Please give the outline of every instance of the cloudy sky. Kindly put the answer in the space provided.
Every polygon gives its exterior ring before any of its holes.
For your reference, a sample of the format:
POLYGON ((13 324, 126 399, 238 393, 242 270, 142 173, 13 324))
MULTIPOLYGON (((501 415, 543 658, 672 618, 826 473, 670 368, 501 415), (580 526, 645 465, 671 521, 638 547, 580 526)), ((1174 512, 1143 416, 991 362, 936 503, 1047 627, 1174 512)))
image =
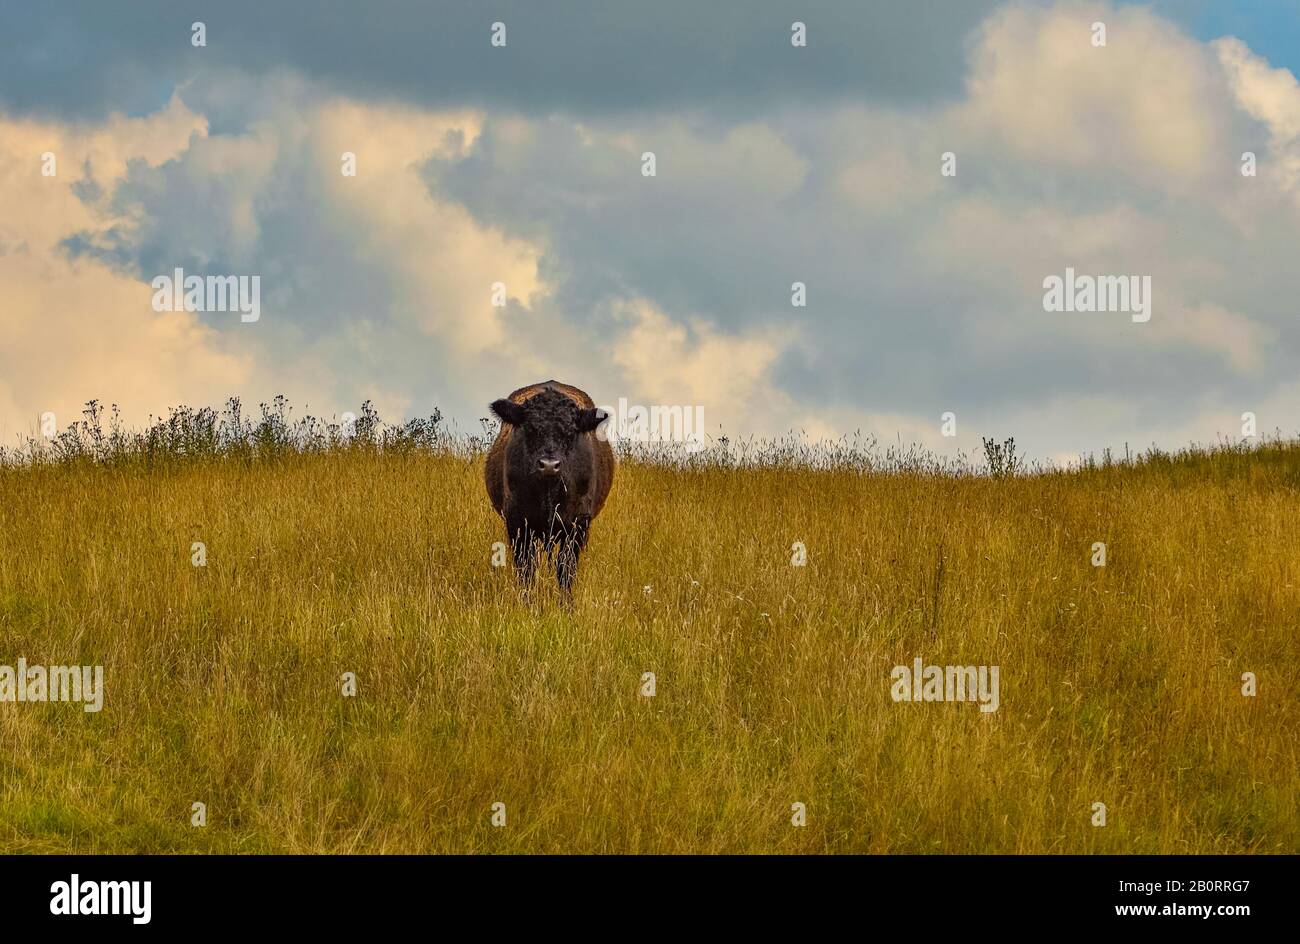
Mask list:
POLYGON ((978 447, 980 435, 1013 436, 1037 458, 1240 436, 1242 412, 1255 412, 1261 431, 1300 429, 1300 84, 1300 6, 1295 0, 1129 4, 1051 2, 586 2, 169 2, 6 4, 0 10, 0 439, 12 445, 49 410, 66 426, 88 398, 119 404, 132 422, 174 407, 288 396, 298 411, 336 417, 371 398, 389 420, 441 410, 471 432, 489 401, 523 384, 552 377, 584 387, 601 403, 700 405, 713 434, 869 434, 955 453, 978 447), (250 325, 231 312, 155 312, 150 281, 179 267, 191 274, 260 275, 261 319, 250 325), (1043 279, 1069 267, 1082 274, 1151 276, 1152 319, 1135 324, 1126 312, 1045 312, 1043 279), (956 413, 958 437, 940 436, 940 415, 956 413), (807 47, 791 45, 792 22, 806 23, 807 47), (791 305, 792 283, 806 284, 806 308, 791 305), (356 154, 356 176, 341 174, 343 152, 356 154), (493 21, 505 23, 505 46, 491 45, 493 21), (193 22, 205 23, 206 47, 192 45, 193 22), (955 154, 956 176, 941 174, 943 153, 955 154), (1242 175, 1245 151, 1256 154, 1256 176, 1242 175), (643 176, 643 152, 655 153, 655 176, 643 176), (56 155, 56 175, 42 176, 45 153, 56 155), (1106 24, 1106 45, 1094 45, 1094 22, 1106 24))

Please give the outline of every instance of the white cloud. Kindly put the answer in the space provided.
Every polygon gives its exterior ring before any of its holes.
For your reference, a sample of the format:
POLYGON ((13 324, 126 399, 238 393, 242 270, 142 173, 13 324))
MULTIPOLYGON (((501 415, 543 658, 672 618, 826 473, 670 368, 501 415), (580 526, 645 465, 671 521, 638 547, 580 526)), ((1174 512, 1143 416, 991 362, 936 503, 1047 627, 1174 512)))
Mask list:
POLYGON ((717 327, 699 319, 688 325, 675 322, 642 299, 625 305, 626 328, 609 344, 609 358, 621 371, 629 399, 667 404, 704 406, 711 423, 720 422, 730 429, 751 427, 758 416, 779 420, 789 416, 789 398, 774 387, 770 374, 774 361, 791 340, 790 329, 761 329, 738 335, 718 331, 717 327))
POLYGON ((85 401, 95 398, 120 404, 128 418, 138 420, 195 396, 217 403, 249 381, 250 361, 225 349, 217 335, 190 314, 152 311, 149 286, 88 260, 69 260, 60 247, 61 240, 85 229, 129 224, 130 220, 103 216, 76 196, 76 186, 88 176, 100 187, 111 188, 124 177, 129 159, 157 166, 185 150, 192 136, 203 137, 206 123, 174 99, 165 109, 146 118, 113 117, 98 126, 0 119, 0 206, 0 285, 4 286, 4 314, 0 321, 0 439, 7 445, 38 430, 40 414, 53 411, 61 426, 76 420, 85 401), (55 154, 57 176, 41 177, 41 155, 47 151, 55 154))
POLYGON ((1270 167, 1267 158, 1259 172, 1267 179, 1272 177, 1300 202, 1300 84, 1289 70, 1282 68, 1271 68, 1265 60, 1251 52, 1244 43, 1234 37, 1224 37, 1213 44, 1237 101, 1241 108, 1268 128, 1270 135, 1270 156, 1277 169, 1270 167))
POLYGON ((1014 155, 1092 175, 1134 174, 1147 184, 1183 189, 1217 173, 1216 151, 1228 127, 1227 98, 1210 50, 1144 8, 1118 8, 1096 3, 1063 3, 1050 8, 1013 4, 988 19, 976 46, 968 82, 969 100, 963 119, 971 133, 995 135, 1014 155), (1092 46, 1092 23, 1106 23, 1107 45, 1092 46))

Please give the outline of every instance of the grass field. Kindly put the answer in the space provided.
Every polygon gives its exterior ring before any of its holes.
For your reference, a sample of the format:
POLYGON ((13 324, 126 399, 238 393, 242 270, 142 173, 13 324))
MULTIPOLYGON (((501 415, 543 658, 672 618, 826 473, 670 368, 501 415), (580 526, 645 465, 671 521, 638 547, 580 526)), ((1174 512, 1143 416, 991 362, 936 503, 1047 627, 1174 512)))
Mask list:
POLYGON ((0 467, 0 663, 104 665, 104 710, 92 714, 73 704, 0 703, 0 852, 1297 852, 1300 830, 1300 446, 1276 443, 1061 473, 986 477, 901 466, 889 470, 622 463, 567 609, 548 583, 523 600, 509 571, 490 564, 503 529, 484 496, 481 457, 462 451, 347 449, 100 462, 86 457, 0 467), (929 664, 1000 665, 1000 707, 892 701, 890 669, 919 657, 929 664), (206 803, 207 825, 191 826, 192 803, 206 803), (1242 673, 1256 673, 1258 695, 1242 695, 1242 673), (791 566, 793 542, 807 546, 807 565, 791 566), (193 542, 206 544, 207 566, 192 566, 193 542), (1107 566, 1091 565, 1096 541, 1107 543, 1107 566), (794 802, 806 803, 806 826, 791 825, 794 802), (356 673, 356 696, 341 693, 344 672, 356 673), (655 673, 655 696, 641 695, 643 672, 655 673), (1106 804, 1106 826, 1092 825, 1095 802, 1106 804), (496 802, 505 804, 506 826, 491 823, 496 802))

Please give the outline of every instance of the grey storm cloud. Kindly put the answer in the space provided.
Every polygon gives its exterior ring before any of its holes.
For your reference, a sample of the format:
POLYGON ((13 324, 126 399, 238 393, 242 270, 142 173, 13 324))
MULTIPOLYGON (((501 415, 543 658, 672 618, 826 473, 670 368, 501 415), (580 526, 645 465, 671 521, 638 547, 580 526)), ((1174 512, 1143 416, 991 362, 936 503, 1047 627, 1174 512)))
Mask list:
MULTIPOLYGON (((1103 318, 1084 334, 1062 334, 1059 320, 1043 315, 1041 279, 1075 257, 1056 255, 1036 262, 1032 228, 1015 225, 1016 208, 1044 207, 1062 219, 1109 204, 1134 185, 1120 175, 1108 187, 1089 175, 1062 175, 1028 160, 1009 162, 998 143, 976 138, 962 142, 963 177, 935 187, 943 139, 957 137, 952 117, 935 114, 917 122, 901 115, 851 109, 830 113, 774 112, 751 141, 709 122, 686 130, 677 122, 577 126, 555 119, 536 122, 524 136, 508 120, 504 136, 490 120, 468 156, 429 163, 425 179, 438 196, 464 204, 481 223, 547 246, 542 264, 555 289, 545 304, 598 330, 608 304, 621 297, 641 297, 676 319, 703 318, 737 332, 758 325, 796 327, 807 342, 789 349, 777 366, 774 381, 803 401, 922 414, 956 403, 988 414, 1053 397, 1087 396, 1101 391, 1128 399, 1155 416, 1181 416, 1197 408, 1187 383, 1234 390, 1247 402, 1287 375, 1281 359, 1243 376, 1211 348, 1191 346, 1153 353, 1151 346, 1123 339, 1103 318), (867 175, 862 185, 883 197, 880 207, 844 206, 843 176, 884 141, 908 142, 903 160, 926 181, 867 175), (956 202, 1011 207, 1010 215, 973 232, 951 229, 956 202), (641 147, 656 151, 658 176, 642 180, 637 171, 641 147), (807 285, 808 307, 791 308, 791 284, 807 285), (967 245, 980 244, 978 260, 960 262, 967 245), (1014 318, 1015 330, 990 331, 1014 318)), ((1217 265, 1186 277, 1184 303, 1202 297, 1249 311, 1267 310, 1269 293, 1297 290, 1276 252, 1262 253, 1222 220, 1207 220, 1204 206, 1147 197, 1148 209, 1183 237, 1179 249, 1191 259, 1229 263, 1240 277, 1223 282, 1217 265)), ((1152 271, 1183 279, 1135 241, 1116 253, 1109 271, 1152 271)), ((1271 220, 1282 233, 1295 221, 1282 209, 1271 220)), ((1300 340, 1290 331, 1286 344, 1300 354, 1300 340)))
POLYGON ((784 101, 837 99, 922 101, 954 95, 960 90, 965 38, 995 4, 986 0, 930 0, 918 3, 743 0, 701 3, 673 0, 628 4, 583 0, 555 3, 507 0, 491 4, 406 0, 285 2, 158 0, 120 4, 82 0, 55 4, 6 3, 0 11, 0 107, 94 118, 117 109, 139 114, 166 102, 173 88, 209 71, 235 70, 254 76, 288 68, 350 97, 392 98, 431 107, 470 105, 520 111, 590 111, 711 105, 741 114, 784 101), (791 22, 807 22, 811 55, 799 55, 789 44, 791 22), (498 20, 507 24, 507 48, 489 47, 490 25, 498 20), (190 24, 204 21, 209 44, 201 50, 190 47, 190 24))

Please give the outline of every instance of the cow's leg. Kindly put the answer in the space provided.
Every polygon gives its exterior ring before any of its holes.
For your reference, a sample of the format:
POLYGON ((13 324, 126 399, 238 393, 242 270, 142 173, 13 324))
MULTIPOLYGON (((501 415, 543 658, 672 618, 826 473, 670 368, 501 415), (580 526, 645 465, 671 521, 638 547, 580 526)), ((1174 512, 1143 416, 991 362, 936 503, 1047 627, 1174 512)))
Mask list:
POLYGON ((535 565, 535 556, 534 545, 536 537, 524 518, 514 518, 507 521, 511 542, 512 554, 516 575, 523 586, 528 587, 532 583, 535 565))
POLYGON ((580 555, 585 548, 590 524, 590 517, 580 517, 560 535, 558 556, 556 568, 558 585, 566 598, 571 597, 573 581, 576 577, 580 555))

